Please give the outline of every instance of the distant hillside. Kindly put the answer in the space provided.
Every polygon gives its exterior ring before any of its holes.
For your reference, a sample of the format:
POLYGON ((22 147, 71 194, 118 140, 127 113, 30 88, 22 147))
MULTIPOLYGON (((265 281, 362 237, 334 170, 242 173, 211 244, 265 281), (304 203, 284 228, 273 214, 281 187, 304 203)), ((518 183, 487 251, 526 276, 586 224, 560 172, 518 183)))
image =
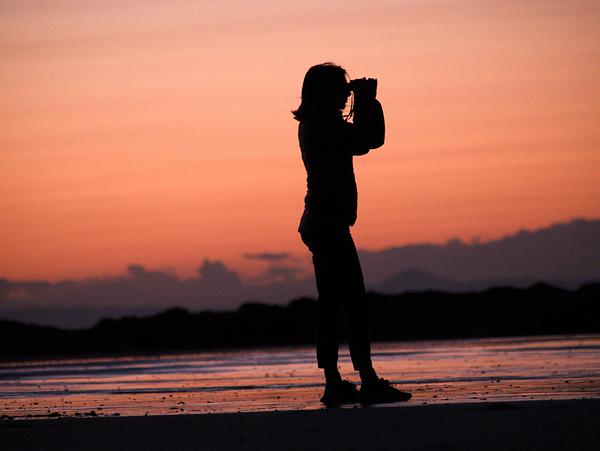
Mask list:
MULTIPOLYGON (((306 344, 314 343, 316 302, 309 298, 302 298, 283 306, 252 303, 245 304, 235 311, 191 313, 183 309, 172 309, 156 315, 142 318, 134 317, 102 320, 92 328, 80 330, 63 330, 0 320, 0 341, 5 344, 0 349, 0 358, 6 359, 36 356, 163 352, 167 351, 206 350, 222 348, 306 344)), ((507 288, 493 288, 477 293, 462 294, 438 292, 409 293, 400 295, 369 294, 371 334, 374 340, 438 339, 496 336, 579 333, 600 333, 600 284, 586 285, 575 291, 569 291, 543 284, 538 284, 525 289, 507 288)))

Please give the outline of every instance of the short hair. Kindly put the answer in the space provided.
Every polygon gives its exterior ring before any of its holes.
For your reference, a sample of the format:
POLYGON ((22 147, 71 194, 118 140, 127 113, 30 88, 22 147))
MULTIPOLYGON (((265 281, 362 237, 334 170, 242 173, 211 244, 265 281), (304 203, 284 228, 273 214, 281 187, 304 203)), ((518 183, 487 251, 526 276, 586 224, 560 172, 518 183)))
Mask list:
POLYGON ((316 113, 337 109, 335 93, 339 92, 340 87, 348 81, 348 75, 345 69, 340 66, 330 62, 326 62, 311 67, 307 72, 304 78, 301 95, 301 103, 297 110, 291 111, 295 119, 299 121, 305 120, 316 113))

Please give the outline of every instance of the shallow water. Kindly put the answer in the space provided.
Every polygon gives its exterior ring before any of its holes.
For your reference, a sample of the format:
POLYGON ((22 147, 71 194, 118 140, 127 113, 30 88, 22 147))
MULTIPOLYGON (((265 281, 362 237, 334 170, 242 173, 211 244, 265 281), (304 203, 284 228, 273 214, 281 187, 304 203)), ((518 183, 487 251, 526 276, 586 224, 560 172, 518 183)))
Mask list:
MULTIPOLYGON (((36 361, 0 363, 0 414, 9 417, 22 418, 117 415, 143 415, 321 409, 319 398, 323 391, 321 371, 317 370, 312 346, 188 354, 36 361)), ((413 394, 413 399, 404 405, 522 400, 600 398, 600 335, 579 335, 575 336, 556 336, 380 343, 373 344, 373 362, 379 374, 413 394)), ((356 381, 346 348, 341 348, 340 369, 344 377, 356 381)))

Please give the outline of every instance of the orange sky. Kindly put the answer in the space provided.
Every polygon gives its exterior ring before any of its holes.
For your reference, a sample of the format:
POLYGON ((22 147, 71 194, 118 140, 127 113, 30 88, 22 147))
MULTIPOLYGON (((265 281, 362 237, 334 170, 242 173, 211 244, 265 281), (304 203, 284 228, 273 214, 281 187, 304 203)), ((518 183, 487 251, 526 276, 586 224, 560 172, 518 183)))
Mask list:
POLYGON ((296 233, 306 179, 297 147, 296 126, 288 111, 297 106, 304 71, 311 65, 329 60, 345 66, 352 77, 377 76, 387 122, 387 143, 355 163, 359 192, 359 220, 354 232, 358 247, 372 249, 417 242, 442 242, 453 237, 484 240, 577 217, 600 218, 600 4, 596 1, 343 1, 131 1, 18 1, 0 3, 0 210, 0 276, 13 279, 82 277, 120 273, 132 262, 189 276, 204 258, 218 259, 247 275, 258 269, 241 254, 268 251, 308 256, 296 233))

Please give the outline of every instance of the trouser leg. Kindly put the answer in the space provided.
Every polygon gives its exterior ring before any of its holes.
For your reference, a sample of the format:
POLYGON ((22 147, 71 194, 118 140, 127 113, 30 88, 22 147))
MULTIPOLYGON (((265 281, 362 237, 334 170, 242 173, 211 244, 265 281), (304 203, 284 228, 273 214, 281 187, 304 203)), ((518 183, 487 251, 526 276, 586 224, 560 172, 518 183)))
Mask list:
POLYGON ((371 343, 369 333, 369 319, 367 297, 362 271, 352 236, 348 233, 346 240, 344 261, 347 266, 346 271, 349 291, 343 298, 342 307, 344 312, 348 338, 348 346, 354 369, 358 371, 362 368, 367 368, 372 365, 371 358, 371 343))
POLYGON ((357 252, 351 236, 349 232, 344 239, 344 278, 347 282, 348 290, 342 298, 342 306, 344 314, 347 331, 348 345, 354 369, 357 370, 372 367, 370 343, 368 305, 363 276, 357 252))
POLYGON ((354 243, 347 228, 331 233, 322 233, 302 236, 313 254, 313 261, 318 292, 317 319, 317 360, 319 368, 337 367, 339 342, 339 332, 342 316, 344 316, 348 338, 348 343, 353 366, 357 370, 371 366, 367 302, 362 272, 354 243))
POLYGON ((335 263, 328 252, 324 251, 317 246, 317 250, 313 253, 313 261, 318 292, 317 309, 316 340, 317 362, 319 368, 332 368, 337 367, 341 318, 340 298, 336 292, 336 287, 337 281, 335 263))

